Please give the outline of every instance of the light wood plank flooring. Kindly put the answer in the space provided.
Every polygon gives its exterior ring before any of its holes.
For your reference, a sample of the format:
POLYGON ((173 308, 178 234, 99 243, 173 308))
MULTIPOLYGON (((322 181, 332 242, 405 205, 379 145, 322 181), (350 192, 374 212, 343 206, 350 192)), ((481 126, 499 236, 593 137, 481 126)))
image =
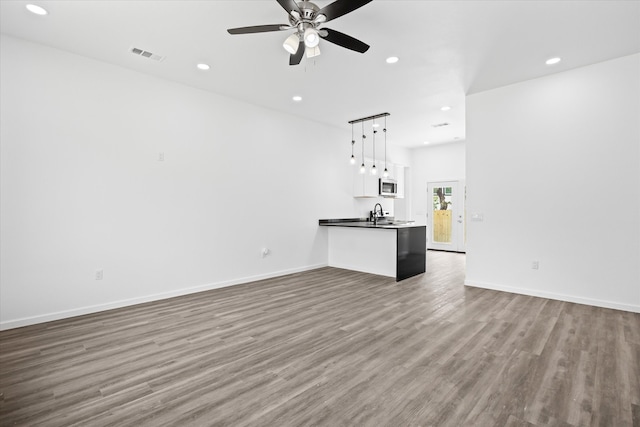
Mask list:
POLYGON ((464 255, 429 251, 427 273, 398 283, 385 277, 328 268, 111 311, 0 332, 0 425, 91 426, 444 426, 640 426, 640 315, 631 313, 493 291, 464 287, 464 255))

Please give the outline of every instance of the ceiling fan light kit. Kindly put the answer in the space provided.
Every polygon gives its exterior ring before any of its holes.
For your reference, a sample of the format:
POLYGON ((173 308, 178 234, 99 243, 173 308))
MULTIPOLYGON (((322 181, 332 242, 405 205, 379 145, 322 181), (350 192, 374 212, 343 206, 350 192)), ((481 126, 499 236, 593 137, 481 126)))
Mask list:
POLYGON ((312 2, 304 0, 299 2, 292 0, 276 0, 288 13, 289 25, 281 24, 274 24, 234 28, 227 30, 229 34, 245 34, 278 31, 295 30, 296 32, 287 37, 283 44, 284 49, 290 54, 289 65, 299 65, 305 51, 308 58, 320 55, 319 43, 321 38, 336 45, 361 53, 367 52, 369 46, 361 41, 338 31, 327 28, 319 28, 322 24, 351 12, 367 4, 373 0, 337 0, 321 9, 312 2), (300 48, 304 45, 304 49, 300 48))

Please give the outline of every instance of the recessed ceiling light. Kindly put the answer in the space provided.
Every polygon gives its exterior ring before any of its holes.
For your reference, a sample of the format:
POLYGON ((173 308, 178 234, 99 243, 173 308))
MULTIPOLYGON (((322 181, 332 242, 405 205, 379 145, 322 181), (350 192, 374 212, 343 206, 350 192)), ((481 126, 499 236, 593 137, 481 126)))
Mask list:
POLYGON ((201 70, 209 70, 210 68, 211 67, 207 64, 203 63, 199 63, 198 65, 197 63, 197 68, 201 70))
POLYGON ((449 106, 443 106, 442 108, 441 106, 441 111, 447 111, 451 110, 451 107, 449 106))
POLYGON ((381 125, 378 123, 374 123, 372 126, 375 128, 379 127, 381 125))
POLYGON ((302 97, 300 96, 294 96, 292 97, 293 101, 299 102, 302 101, 302 97))
POLYGON ((430 142, 428 141, 424 141, 423 144, 426 145, 430 144, 430 142))
POLYGON ((393 64, 398 62, 399 58, 394 56, 386 58, 386 62, 389 64, 393 64))
POLYGON ((26 9, 35 14, 40 15, 47 15, 48 13, 48 11, 41 7, 33 4, 27 4, 26 7, 26 9))
POLYGON ((560 57, 549 58, 545 63, 548 65, 553 65, 558 63, 562 60, 561 59, 560 57))

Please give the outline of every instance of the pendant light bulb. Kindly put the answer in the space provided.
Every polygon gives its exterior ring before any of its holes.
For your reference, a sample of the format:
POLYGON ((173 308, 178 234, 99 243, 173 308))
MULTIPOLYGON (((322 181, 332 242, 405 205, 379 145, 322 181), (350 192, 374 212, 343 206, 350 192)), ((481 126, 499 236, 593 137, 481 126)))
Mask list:
POLYGON ((386 178, 390 177, 389 176, 389 173, 387 169, 388 168, 385 168, 383 173, 383 177, 386 178))
POLYGON ((356 161, 355 157, 353 154, 350 159, 350 163, 351 165, 355 165, 356 161))
POLYGON ((376 164, 374 164, 371 169, 371 174, 373 175, 377 175, 377 169, 375 165, 376 164))
POLYGON ((364 174, 366 172, 366 168, 363 162, 362 165, 361 165, 359 170, 360 174, 364 174))

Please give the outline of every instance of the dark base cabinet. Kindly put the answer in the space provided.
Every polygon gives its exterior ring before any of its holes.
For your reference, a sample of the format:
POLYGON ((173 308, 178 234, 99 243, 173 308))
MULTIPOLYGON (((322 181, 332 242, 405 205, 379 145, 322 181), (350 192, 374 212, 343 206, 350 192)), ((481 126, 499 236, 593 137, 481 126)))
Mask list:
POLYGON ((425 273, 426 269, 426 226, 418 226, 414 227, 397 229, 397 258, 396 281, 400 281, 419 274, 425 273))

